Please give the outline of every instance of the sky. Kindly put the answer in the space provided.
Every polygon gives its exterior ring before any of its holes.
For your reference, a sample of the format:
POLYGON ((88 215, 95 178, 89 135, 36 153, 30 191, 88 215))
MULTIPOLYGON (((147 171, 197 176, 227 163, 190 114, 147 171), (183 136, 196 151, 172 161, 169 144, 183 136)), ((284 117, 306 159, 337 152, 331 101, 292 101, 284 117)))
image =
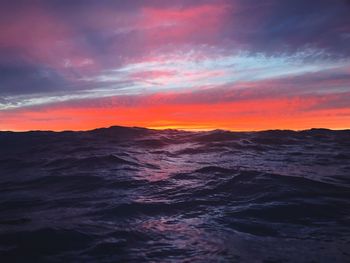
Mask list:
POLYGON ((196 130, 224 129, 242 131, 274 129, 293 129, 298 130, 319 127, 338 129, 350 128, 350 0, 246 0, 124 0, 1 0, 0 15, 0 130, 84 130, 115 125, 144 127, 160 129, 170 128, 196 130))

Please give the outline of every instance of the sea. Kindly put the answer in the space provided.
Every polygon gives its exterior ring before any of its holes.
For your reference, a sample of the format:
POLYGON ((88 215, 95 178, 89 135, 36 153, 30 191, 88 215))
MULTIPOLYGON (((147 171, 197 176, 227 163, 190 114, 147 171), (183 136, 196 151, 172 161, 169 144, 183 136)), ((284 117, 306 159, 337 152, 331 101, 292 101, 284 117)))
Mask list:
POLYGON ((309 262, 350 262, 350 130, 311 129, 302 131, 276 130, 256 132, 234 132, 222 130, 196 132, 173 130, 154 130, 150 129, 113 126, 112 127, 79 132, 70 131, 60 132, 41 131, 19 132, 0 132, 0 262, 197 262, 309 262))

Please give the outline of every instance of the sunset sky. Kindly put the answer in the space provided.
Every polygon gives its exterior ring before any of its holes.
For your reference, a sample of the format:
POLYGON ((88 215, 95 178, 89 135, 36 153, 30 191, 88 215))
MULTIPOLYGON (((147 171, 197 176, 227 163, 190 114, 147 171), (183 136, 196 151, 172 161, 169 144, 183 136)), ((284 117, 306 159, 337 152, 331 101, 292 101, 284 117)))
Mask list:
POLYGON ((1 0, 0 13, 0 130, 83 130, 114 125, 202 130, 213 129, 248 130, 283 129, 305 129, 316 127, 339 129, 350 128, 350 0, 225 0, 209 1, 191 0, 139 0, 65 0, 27 1, 1 0))

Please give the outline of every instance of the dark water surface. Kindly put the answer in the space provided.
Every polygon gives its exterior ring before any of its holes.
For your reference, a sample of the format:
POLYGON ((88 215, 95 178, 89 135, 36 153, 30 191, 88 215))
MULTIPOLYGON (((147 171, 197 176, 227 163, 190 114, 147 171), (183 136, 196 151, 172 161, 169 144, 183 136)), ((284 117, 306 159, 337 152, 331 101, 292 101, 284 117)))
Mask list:
POLYGON ((350 262, 350 131, 309 130, 300 132, 286 131, 272 131, 253 133, 234 133, 222 131, 194 133, 179 131, 156 131, 138 128, 113 127, 86 132, 36 132, 20 133, 0 132, 0 262, 333 262, 350 262))

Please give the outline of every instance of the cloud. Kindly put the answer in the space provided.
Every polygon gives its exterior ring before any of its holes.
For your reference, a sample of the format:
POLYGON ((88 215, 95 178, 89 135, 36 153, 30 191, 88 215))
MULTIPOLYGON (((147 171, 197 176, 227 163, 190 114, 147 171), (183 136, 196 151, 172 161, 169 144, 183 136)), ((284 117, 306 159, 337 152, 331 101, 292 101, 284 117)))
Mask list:
POLYGON ((282 53, 286 52, 291 53, 310 48, 323 51, 324 55, 341 57, 350 55, 349 40, 344 38, 344 33, 349 32, 350 19, 348 15, 350 7, 345 1, 341 0, 330 1, 324 0, 313 0, 309 1, 295 0, 288 0, 284 1, 274 0, 269 0, 262 3, 257 3, 257 1, 238 1, 239 9, 232 16, 232 18, 226 29, 226 33, 230 41, 239 46, 250 50, 254 52, 262 52, 270 54, 282 53))
MULTIPOLYGON (((146 0, 125 1, 61 0, 44 1, 36 0, 29 5, 26 1, 15 1, 3 0, 0 13, 0 112, 4 114, 38 108, 52 109, 58 106, 76 108, 84 106, 90 108, 94 106, 99 110, 122 107, 127 113, 131 108, 140 109, 154 104, 165 109, 168 104, 170 108, 200 119, 197 113, 189 114, 190 109, 203 111, 202 106, 212 107, 215 103, 215 115, 221 110, 224 117, 231 111, 230 107, 238 103, 241 110, 254 101, 256 108, 259 101, 273 100, 276 106, 281 99, 281 105, 287 107, 290 101, 300 101, 304 103, 296 103, 300 110, 328 110, 347 105, 341 96, 349 92, 350 58, 350 6, 348 1, 342 0, 283 0, 216 0, 180 0, 168 1, 146 0)), ((58 119, 59 112, 51 116, 58 119)), ((65 120, 67 116, 58 120, 65 120)))
POLYGON ((273 128, 278 129, 305 129, 315 127, 346 128, 345 124, 350 120, 350 107, 337 106, 340 100, 344 102, 350 93, 329 96, 325 95, 277 98, 253 99, 230 101, 217 103, 200 101, 200 103, 196 103, 196 94, 192 94, 193 103, 180 101, 181 96, 166 95, 135 97, 120 97, 104 99, 91 100, 88 107, 89 101, 81 101, 81 103, 48 105, 39 108, 20 109, 8 112, 0 112, 0 119, 4 122, 1 126, 2 130, 10 129, 14 130, 45 129, 61 130, 70 129, 80 130, 115 125, 138 126, 158 128, 212 129, 219 128, 238 130, 260 130, 273 128))
POLYGON ((26 94, 34 94, 46 92, 53 92, 57 90, 67 89, 67 82, 54 70, 50 68, 39 65, 34 65, 23 62, 24 63, 0 63, 0 96, 26 94))

